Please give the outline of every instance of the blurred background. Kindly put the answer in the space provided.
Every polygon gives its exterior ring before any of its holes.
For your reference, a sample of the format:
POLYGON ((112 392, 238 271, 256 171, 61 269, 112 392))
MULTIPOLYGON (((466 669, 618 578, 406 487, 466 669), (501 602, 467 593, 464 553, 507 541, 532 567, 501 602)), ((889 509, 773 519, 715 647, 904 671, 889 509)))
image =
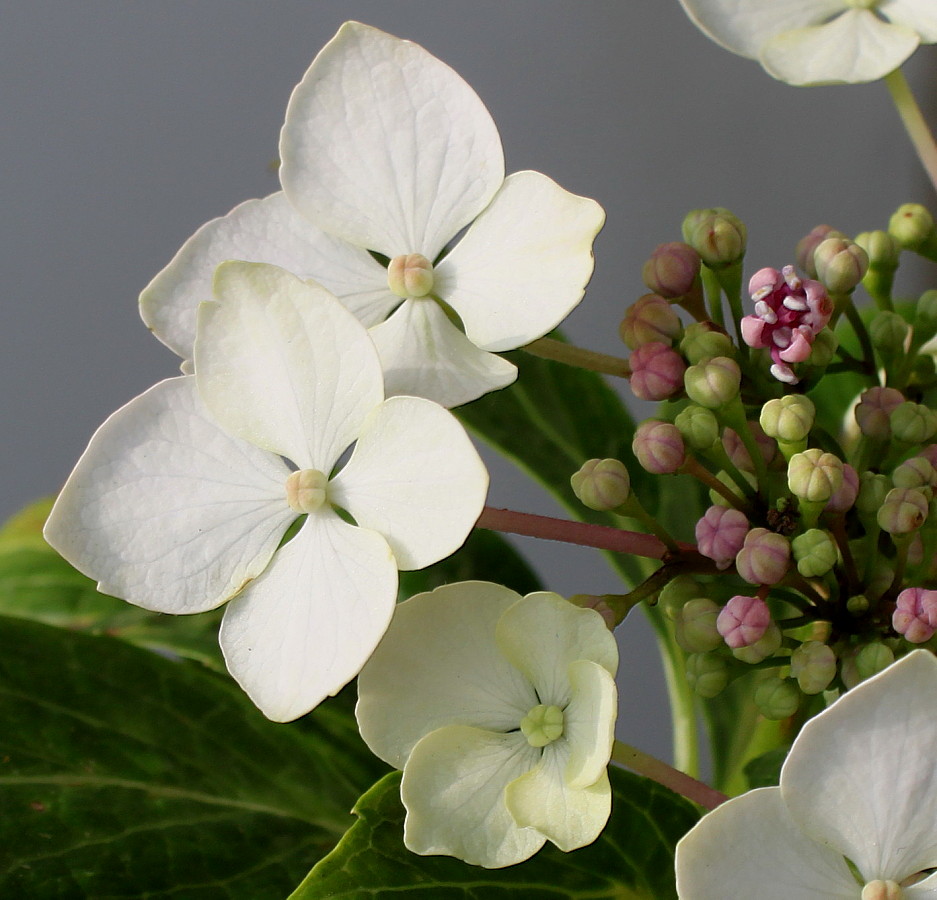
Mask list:
MULTIPOLYGON (((0 44, 0 222, 0 309, 0 518, 61 485, 95 428, 114 410, 161 378, 177 374, 178 359, 148 334, 137 314, 137 294, 198 226, 246 199, 274 192, 278 134, 289 93, 314 56, 345 19, 357 19, 418 42, 456 69, 478 92, 499 124, 509 171, 530 168, 545 172, 569 190, 598 199, 607 208, 607 224, 596 244, 596 272, 584 301, 563 327, 574 342, 607 353, 623 353, 616 328, 626 306, 643 293, 641 263, 658 243, 679 239, 679 223, 690 208, 718 205, 733 209, 749 226, 748 272, 793 261, 794 243, 813 226, 825 222, 849 233, 885 226, 892 211, 906 200, 936 205, 882 85, 802 89, 774 82, 758 65, 720 50, 693 27, 676 0, 475 0, 459 3, 431 0, 196 0, 186 3, 163 0, 15 0, 4 5, 0 44)), ((621 627, 621 738, 670 759, 670 734, 662 676, 651 636, 639 612, 621 627)), ((618 591, 621 586, 594 551, 518 540, 550 588, 562 593, 618 591)), ((559 515, 559 508, 511 466, 492 457, 491 505, 559 515)), ((918 52, 906 69, 934 123, 937 54, 932 46, 918 52)))

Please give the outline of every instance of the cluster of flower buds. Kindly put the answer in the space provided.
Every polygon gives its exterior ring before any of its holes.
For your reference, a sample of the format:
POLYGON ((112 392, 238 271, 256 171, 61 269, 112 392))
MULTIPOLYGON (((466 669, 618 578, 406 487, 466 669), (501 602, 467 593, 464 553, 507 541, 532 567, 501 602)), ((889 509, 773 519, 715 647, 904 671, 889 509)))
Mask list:
MULTIPOLYGON (((807 695, 854 686, 915 646, 937 639, 937 411, 937 377, 930 343, 937 337, 937 291, 928 291, 914 304, 896 304, 892 296, 894 277, 903 251, 937 259, 937 230, 928 211, 913 204, 899 208, 886 230, 868 231, 853 240, 828 226, 817 226, 797 245, 794 265, 756 270, 742 298, 746 227, 725 209, 694 210, 683 223, 684 243, 661 244, 644 267, 644 281, 651 290, 626 311, 620 334, 630 349, 631 389, 639 399, 665 401, 657 416, 638 425, 632 447, 637 464, 653 475, 690 474, 709 492, 692 536, 654 521, 654 531, 672 538, 653 583, 687 659, 687 677, 698 693, 709 698, 758 663, 753 698, 763 714, 774 719, 794 715, 807 695), (862 286, 876 307, 860 314, 852 294, 862 286), (847 395, 833 373, 847 373, 859 394, 847 395), (695 537, 695 555, 681 548, 695 537)), ((590 506, 633 516, 641 486, 632 484, 622 461, 593 461, 573 479, 578 496, 590 506)))

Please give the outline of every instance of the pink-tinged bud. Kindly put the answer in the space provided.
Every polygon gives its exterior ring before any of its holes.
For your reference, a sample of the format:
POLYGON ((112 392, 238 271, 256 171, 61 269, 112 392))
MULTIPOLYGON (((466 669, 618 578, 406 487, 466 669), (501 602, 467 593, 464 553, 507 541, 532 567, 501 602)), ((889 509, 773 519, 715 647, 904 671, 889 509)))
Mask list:
POLYGON ((817 273, 814 258, 814 254, 818 246, 825 240, 832 237, 839 238, 846 238, 845 234, 827 225, 818 225, 799 241, 795 249, 795 260, 798 268, 807 274, 808 278, 817 279, 817 273))
POLYGON ((857 244, 847 239, 837 238, 828 238, 816 248, 814 259, 818 280, 824 284, 828 291, 839 294, 851 291, 861 282, 869 266, 869 259, 865 250, 857 244))
POLYGON ((920 455, 904 461, 892 472, 892 480, 895 487, 900 488, 917 488, 922 490, 928 499, 932 499, 934 489, 937 484, 937 471, 929 460, 920 455))
POLYGON ((624 464, 616 459, 592 459, 585 462, 581 468, 571 476, 570 483, 577 498, 590 509, 601 511, 610 511, 616 509, 627 501, 631 492, 630 476, 624 464))
POLYGON ((929 444, 922 449, 918 454, 918 456, 925 458, 937 469, 937 444, 929 444))
POLYGON ((679 392, 683 386, 685 364, 683 360, 669 345, 659 342, 651 342, 640 346, 631 355, 629 359, 631 370, 630 385, 633 392, 638 399, 657 401, 667 399, 679 392))
POLYGON ((893 614, 892 623, 893 629, 911 643, 922 643, 928 641, 937 631, 937 591, 914 587, 901 591, 897 598, 896 608, 893 614))
POLYGON ((653 474, 671 474, 677 472, 684 464, 686 457, 684 443, 679 431, 673 424, 657 420, 650 419, 643 422, 637 427, 632 445, 633 452, 642 467, 653 474))
POLYGON ((697 404, 709 409, 719 409, 738 395, 741 382, 741 370, 735 361, 726 357, 716 357, 706 361, 689 367, 684 374, 684 383, 688 396, 697 404))
POLYGON ((732 597, 720 612, 717 619, 717 629, 727 645, 733 650, 753 645, 762 638, 771 622, 771 614, 764 600, 756 597, 737 595, 732 597))
POLYGON ((843 465, 843 479, 840 487, 833 492, 825 507, 826 511, 837 513, 847 512, 855 503, 859 488, 859 476, 855 469, 847 463, 843 465))
POLYGON ((860 396, 860 400, 854 411, 856 421, 861 432, 868 437, 883 440, 889 438, 891 433, 890 422, 890 414, 905 401, 904 397, 897 389, 881 387, 873 387, 863 392, 860 396))
POLYGON ((719 506, 711 506, 698 521, 695 527, 695 534, 699 552, 716 562, 717 568, 724 569, 731 564, 742 547, 749 529, 748 519, 740 510, 719 506))
POLYGON ((755 313, 741 319, 742 336, 746 343, 753 348, 767 348, 773 361, 770 373, 780 381, 794 385, 799 380, 790 368, 790 364, 805 361, 810 355, 815 336, 828 323, 834 308, 823 285, 813 279, 802 279, 797 276, 792 266, 785 266, 781 271, 771 268, 765 268, 756 273, 750 281, 749 290, 755 306, 755 313))
POLYGON ((774 655, 780 647, 782 642, 782 633, 776 624, 772 620, 762 638, 751 645, 740 647, 732 651, 734 657, 739 660, 748 664, 754 665, 774 655))
POLYGON ((740 576, 749 583, 761 585, 774 585, 783 579, 790 565, 791 549, 789 541, 781 535, 764 528, 753 528, 746 537, 743 546, 736 557, 736 567, 740 576))
POLYGON ((788 466, 788 487, 793 494, 802 500, 814 503, 826 503, 842 486, 844 464, 834 455, 814 447, 791 457, 788 466))
POLYGON ((619 328, 620 337, 630 349, 634 350, 645 344, 656 342, 670 345, 672 341, 681 331, 682 325, 678 316, 666 299, 655 294, 648 294, 641 297, 627 309, 619 328))
MULTIPOLYGON (((730 459, 739 469, 749 472, 756 472, 750 454, 736 431, 727 427, 723 433, 723 446, 730 459)), ((758 421, 748 420, 747 425, 765 462, 769 466, 777 459, 779 450, 777 442, 766 434, 758 421)))
POLYGON ((922 526, 927 516, 929 506, 927 498, 921 490, 912 488, 894 488, 886 495, 885 500, 877 514, 877 521, 880 528, 892 535, 904 535, 912 533, 922 526))
POLYGON ((699 254, 687 244, 679 242, 670 242, 658 246, 644 265, 641 276, 648 288, 663 297, 673 299, 681 298, 690 293, 701 268, 701 259, 699 254))
POLYGON ((726 208, 713 208, 693 211, 685 217, 682 229, 684 239, 699 253, 706 265, 712 268, 723 268, 741 261, 746 249, 747 237, 747 230, 744 224, 726 208))

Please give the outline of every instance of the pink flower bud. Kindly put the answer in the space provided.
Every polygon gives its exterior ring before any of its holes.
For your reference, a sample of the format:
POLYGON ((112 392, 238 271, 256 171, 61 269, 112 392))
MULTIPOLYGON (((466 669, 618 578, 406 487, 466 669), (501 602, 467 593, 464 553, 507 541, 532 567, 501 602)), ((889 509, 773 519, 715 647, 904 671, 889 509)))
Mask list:
POLYGON ((789 567, 791 554, 790 544, 786 538, 765 528, 754 528, 746 536, 743 547, 736 556, 736 567, 739 574, 743 579, 753 584, 775 584, 783 579, 789 567))
POLYGON ((645 283, 651 290, 665 298, 677 299, 689 294, 700 271, 701 265, 700 254, 687 244, 678 241, 659 245, 644 265, 642 272, 642 277, 645 283))
POLYGON ((750 281, 749 290, 755 305, 755 313, 741 319, 742 337, 748 345, 755 348, 768 348, 773 362, 770 373, 784 383, 795 384, 799 380, 790 367, 791 363, 802 362, 809 357, 815 336, 828 323, 833 311, 833 304, 822 284, 812 279, 802 279, 797 276, 792 266, 785 266, 781 271, 771 268, 765 268, 756 273, 750 281))
POLYGON ((764 600, 756 597, 737 595, 732 597, 718 615, 716 626, 726 643, 732 650, 753 645, 762 638, 771 622, 771 614, 764 600))
POLYGON ((633 441, 632 448, 638 461, 644 469, 653 474, 669 474, 677 472, 683 465, 686 457, 683 439, 675 425, 657 420, 650 419, 643 422, 637 427, 633 441))
POLYGON ((720 506, 711 506, 698 521, 695 528, 695 534, 699 552, 705 556, 715 561, 719 569, 725 569, 731 564, 742 547, 749 528, 748 518, 739 510, 720 506))
POLYGON ((890 423, 890 414, 905 401, 904 397, 897 389, 881 387, 873 387, 863 392, 860 396, 860 400, 854 411, 855 417, 861 432, 866 436, 879 439, 885 439, 889 437, 891 432, 890 423))
MULTIPOLYGON (((723 446, 732 463, 743 471, 754 472, 755 468, 748 450, 742 442, 737 432, 727 427, 723 433, 723 446)), ((778 456, 778 445, 776 441, 765 433, 759 422, 750 419, 747 424, 749 430, 753 437, 766 464, 770 466, 778 456)))
POLYGON ((914 587, 905 589, 898 595, 896 608, 892 618, 892 625, 895 631, 902 635, 911 643, 922 643, 930 639, 937 630, 937 591, 914 587))
POLYGON ((855 503, 859 488, 859 476, 855 469, 847 463, 843 464, 843 479, 839 488, 834 490, 824 509, 834 513, 843 513, 850 509, 855 503))
POLYGON ((633 392, 638 399, 657 401, 667 399, 682 390, 685 367, 684 361, 669 345, 659 342, 652 342, 641 345, 628 358, 631 369, 630 385, 633 392))
POLYGON ((620 335, 625 344, 633 350, 647 343, 658 342, 670 345, 672 341, 683 329, 679 318, 667 300, 657 294, 648 294, 641 297, 627 309, 619 328, 620 335))

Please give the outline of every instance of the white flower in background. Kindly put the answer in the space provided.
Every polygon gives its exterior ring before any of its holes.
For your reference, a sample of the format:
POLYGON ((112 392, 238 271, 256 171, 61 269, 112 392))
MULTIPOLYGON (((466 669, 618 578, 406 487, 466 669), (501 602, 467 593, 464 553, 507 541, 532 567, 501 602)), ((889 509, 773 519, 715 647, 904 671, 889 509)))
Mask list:
POLYGON ((728 897, 788 900, 823 898, 853 900, 892 900, 937 897, 937 874, 927 874, 937 866, 937 658, 920 649, 853 689, 805 725, 795 742, 781 772, 780 787, 759 789, 730 800, 707 815, 678 843, 676 858, 678 892, 682 900, 724 900, 728 897))
POLYGON ((284 722, 302 715, 354 677, 383 634, 396 602, 397 569, 418 569, 444 558, 461 545, 482 510, 489 478, 462 427, 447 410, 422 398, 400 397, 384 401, 379 358, 365 328, 325 290, 269 265, 230 262, 217 269, 216 302, 201 304, 194 353, 198 375, 165 380, 114 413, 95 434, 55 504, 45 530, 47 541, 82 572, 99 581, 99 589, 144 608, 169 613, 199 613, 228 602, 219 638, 229 670, 268 718, 284 722), (303 514, 306 520, 289 542, 277 549, 289 526, 303 514), (355 450, 336 475, 332 471, 352 443, 355 450), (350 525, 337 510, 355 517, 350 525))
POLYGON ((899 67, 919 45, 937 42, 937 2, 933 0, 679 0, 694 23, 712 39, 730 51, 759 61, 773 77, 794 85, 867 82, 881 78, 899 67))
POLYGON ((401 797, 407 810, 404 839, 409 850, 424 855, 447 854, 490 869, 512 865, 532 856, 548 839, 565 852, 589 844, 601 833, 610 813, 611 792, 607 774, 617 708, 614 674, 619 660, 615 640, 597 611, 579 608, 553 593, 534 593, 523 598, 501 585, 465 581, 415 596, 399 606, 386 635, 359 677, 357 717, 363 738, 378 756, 403 771, 401 797))
POLYGON ((209 296, 212 271, 223 259, 239 259, 275 263, 304 278, 313 278, 331 291, 370 328, 384 365, 387 394, 414 394, 454 407, 514 381, 517 369, 494 353, 523 346, 554 328, 580 300, 593 269, 592 242, 604 222, 604 212, 594 201, 570 194, 539 172, 520 172, 505 178, 502 148, 493 120, 477 95, 454 71, 419 46, 358 23, 348 22, 316 58, 291 97, 280 141, 282 192, 245 203, 201 228, 141 294, 141 314, 155 335, 186 360, 191 360, 197 304, 209 296), (441 260, 443 251, 467 224, 469 230, 441 260), (391 262, 385 269, 368 251, 385 255, 391 262))

